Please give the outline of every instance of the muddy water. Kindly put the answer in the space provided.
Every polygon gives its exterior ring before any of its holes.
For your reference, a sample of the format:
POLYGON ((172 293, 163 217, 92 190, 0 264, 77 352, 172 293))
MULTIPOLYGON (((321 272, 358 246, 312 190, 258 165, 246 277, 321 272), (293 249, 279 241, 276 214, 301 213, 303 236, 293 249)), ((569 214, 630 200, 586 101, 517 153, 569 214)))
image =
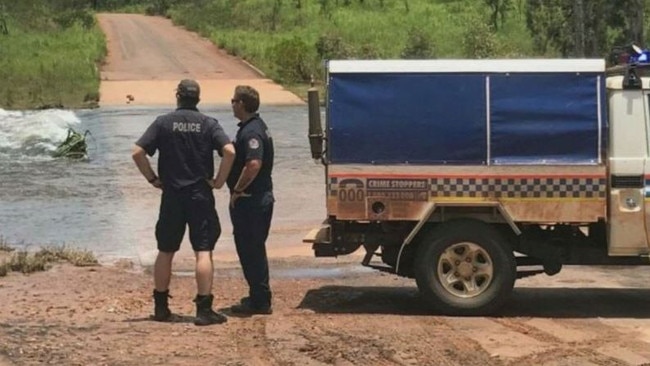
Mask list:
MULTIPOLYGON (((104 261, 120 258, 140 259, 151 256, 154 251, 153 232, 157 216, 160 192, 151 188, 140 175, 129 157, 133 144, 152 120, 168 109, 150 108, 123 108, 82 111, 9 112, 0 110, 0 236, 11 244, 21 247, 37 247, 41 245, 62 244, 93 250, 104 261), (68 126, 80 131, 90 130, 89 145, 90 159, 86 161, 71 161, 49 157, 57 144, 64 140, 68 126)), ((311 161, 307 137, 307 111, 305 107, 278 107, 262 109, 262 116, 270 126, 276 145, 276 163, 273 176, 277 201, 269 247, 277 249, 301 245, 301 238, 325 217, 324 186, 323 167, 311 161)), ((232 231, 227 210, 228 194, 220 190, 215 196, 224 232, 216 250, 232 251, 232 231)), ((228 134, 233 138, 236 130, 236 121, 227 107, 215 108, 201 110, 219 119, 228 134)), ((190 247, 186 237, 183 247, 190 247)))

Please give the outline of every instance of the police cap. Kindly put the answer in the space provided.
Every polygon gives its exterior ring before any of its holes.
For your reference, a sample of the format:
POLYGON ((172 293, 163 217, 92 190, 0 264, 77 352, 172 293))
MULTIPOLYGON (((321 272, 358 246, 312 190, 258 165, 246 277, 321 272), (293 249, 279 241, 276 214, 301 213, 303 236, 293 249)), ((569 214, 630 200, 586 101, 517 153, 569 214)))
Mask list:
POLYGON ((200 94, 200 87, 198 83, 194 80, 189 79, 185 79, 180 81, 176 91, 179 96, 188 97, 199 98, 200 94))

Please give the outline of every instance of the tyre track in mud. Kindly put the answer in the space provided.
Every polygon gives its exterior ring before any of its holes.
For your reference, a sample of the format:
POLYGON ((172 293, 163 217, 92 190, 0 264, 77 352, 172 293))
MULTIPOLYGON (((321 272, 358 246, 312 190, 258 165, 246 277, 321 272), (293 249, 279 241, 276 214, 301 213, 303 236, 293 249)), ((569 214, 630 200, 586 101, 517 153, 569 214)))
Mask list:
POLYGON ((410 280, 382 276, 378 278, 363 276, 353 280, 356 286, 330 286, 308 293, 288 321, 292 327, 287 333, 292 333, 292 338, 302 340, 300 346, 292 345, 312 361, 304 364, 376 365, 498 365, 500 360, 494 360, 477 342, 463 334, 455 331, 448 323, 449 319, 431 314, 414 289, 410 280), (306 315, 300 308, 309 309, 306 315), (380 282, 387 285, 376 286, 380 282), (377 281, 382 278, 387 281, 377 281))
MULTIPOLYGON (((538 363, 543 360, 544 362, 564 360, 568 358, 575 358, 593 363, 599 365, 626 365, 628 364, 613 357, 606 356, 597 351, 598 347, 612 342, 621 339, 621 335, 612 336, 613 333, 619 333, 611 329, 606 329, 593 337, 588 336, 594 332, 593 327, 590 333, 583 340, 570 342, 530 324, 525 324, 531 320, 497 318, 490 320, 496 323, 503 326, 508 329, 539 341, 547 345, 542 352, 533 352, 529 355, 525 356, 509 361, 511 365, 538 363)), ((554 320, 550 320, 554 325, 548 325, 557 329, 559 329, 566 325, 554 320)), ((572 327, 566 327, 572 330, 572 327)))
POLYGON ((424 340, 423 344, 418 349, 418 354, 425 359, 433 352, 438 358, 431 359, 435 364, 446 365, 498 365, 498 360, 494 360, 476 341, 454 330, 450 324, 453 319, 438 317, 425 317, 416 324, 420 329, 419 333, 423 336, 417 338, 424 340), (434 340, 432 343, 431 335, 435 335, 434 340))
POLYGON ((242 365, 251 366, 278 365, 269 347, 270 340, 267 335, 267 318, 254 316, 247 320, 239 327, 235 330, 234 335, 237 340, 237 351, 239 358, 243 363, 242 365))
POLYGON ((344 321, 345 327, 337 326, 328 321, 321 316, 316 316, 312 322, 297 324, 295 331, 300 338, 305 339, 306 343, 299 351, 310 358, 324 364, 357 365, 375 365, 382 366, 409 365, 397 353, 395 347, 385 335, 378 332, 365 329, 356 322, 344 321))
POLYGON ((470 337, 478 341, 484 350, 495 352, 494 356, 507 365, 542 364, 582 364, 605 365, 638 365, 647 362, 642 352, 649 347, 647 343, 635 340, 633 335, 620 331, 597 320, 567 320, 532 318, 474 318, 469 320, 455 319, 456 323, 474 323, 464 329, 461 325, 454 328, 458 332, 468 334, 473 333, 470 337), (516 350, 512 354, 506 345, 509 341, 516 350), (490 342, 490 337, 494 342, 490 342))
POLYGON ((327 364, 346 365, 410 366, 415 365, 477 365, 494 364, 487 353, 475 342, 468 338, 458 336, 441 318, 428 316, 411 316, 407 317, 380 315, 384 326, 378 326, 377 315, 329 315, 316 314, 308 316, 289 316, 286 323, 291 325, 282 330, 283 344, 276 351, 277 360, 301 360, 290 364, 321 365, 327 364))

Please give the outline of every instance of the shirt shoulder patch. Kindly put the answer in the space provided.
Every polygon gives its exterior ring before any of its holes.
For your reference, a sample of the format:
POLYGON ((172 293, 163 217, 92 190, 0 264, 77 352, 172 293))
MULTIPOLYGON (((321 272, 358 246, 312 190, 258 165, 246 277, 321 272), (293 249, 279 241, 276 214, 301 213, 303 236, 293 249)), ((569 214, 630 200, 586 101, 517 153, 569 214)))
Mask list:
POLYGON ((254 138, 252 138, 248 140, 248 145, 250 149, 258 149, 259 147, 259 143, 258 139, 254 138))

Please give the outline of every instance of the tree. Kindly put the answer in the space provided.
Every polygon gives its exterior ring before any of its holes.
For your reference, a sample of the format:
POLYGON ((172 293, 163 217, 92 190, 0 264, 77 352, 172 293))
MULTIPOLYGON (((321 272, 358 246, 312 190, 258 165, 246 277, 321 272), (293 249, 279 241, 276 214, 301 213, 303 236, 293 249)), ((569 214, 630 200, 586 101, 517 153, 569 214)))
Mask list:
POLYGON ((490 17, 492 28, 493 26, 494 30, 499 30, 499 25, 504 23, 507 12, 512 8, 512 4, 511 0, 484 0, 485 3, 490 7, 491 11, 490 17))
POLYGON ((615 2, 604 0, 528 0, 526 6, 526 20, 537 50, 544 54, 552 50, 558 51, 563 57, 603 57, 608 55, 613 46, 627 45, 631 43, 644 44, 644 26, 643 15, 645 11, 645 0, 628 0, 623 7, 620 2, 615 2))
POLYGON ((645 2, 642 0, 629 0, 626 8, 630 10, 625 12, 626 28, 625 36, 629 42, 635 43, 640 45, 644 44, 644 24, 645 2))

